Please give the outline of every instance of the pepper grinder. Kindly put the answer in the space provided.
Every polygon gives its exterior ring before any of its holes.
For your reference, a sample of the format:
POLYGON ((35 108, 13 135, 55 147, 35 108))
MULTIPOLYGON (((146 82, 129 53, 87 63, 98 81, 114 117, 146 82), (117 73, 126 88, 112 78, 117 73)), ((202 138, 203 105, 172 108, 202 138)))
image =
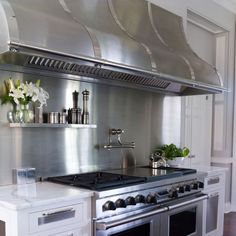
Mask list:
POLYGON ((68 123, 75 124, 80 124, 81 122, 81 110, 78 106, 78 97, 79 93, 75 90, 72 94, 73 98, 73 108, 68 110, 68 123))
POLYGON ((78 97, 79 93, 75 90, 72 94, 73 98, 73 109, 77 109, 78 107, 78 97))
POLYGON ((89 124, 89 117, 88 106, 89 92, 88 90, 84 90, 82 93, 83 97, 83 106, 82 119, 82 123, 85 124, 89 124))

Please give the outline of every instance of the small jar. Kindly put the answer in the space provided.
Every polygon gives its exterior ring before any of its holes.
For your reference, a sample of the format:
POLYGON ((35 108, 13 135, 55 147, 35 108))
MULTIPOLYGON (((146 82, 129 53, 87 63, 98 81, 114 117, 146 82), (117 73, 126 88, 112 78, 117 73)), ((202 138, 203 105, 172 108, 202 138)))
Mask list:
POLYGON ((59 122, 59 112, 51 112, 49 113, 48 114, 48 123, 54 124, 58 124, 59 122))
POLYGON ((79 123, 78 122, 78 109, 76 108, 72 108, 72 122, 70 123, 75 124, 79 123))
POLYGON ((59 123, 62 124, 66 124, 67 120, 66 119, 66 113, 65 112, 61 112, 60 114, 59 112, 59 123))

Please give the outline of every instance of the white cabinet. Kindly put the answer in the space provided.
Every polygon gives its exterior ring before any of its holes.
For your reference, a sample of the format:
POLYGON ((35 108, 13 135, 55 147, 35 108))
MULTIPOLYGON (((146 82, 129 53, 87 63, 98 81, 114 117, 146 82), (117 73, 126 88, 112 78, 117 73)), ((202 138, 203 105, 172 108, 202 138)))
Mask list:
POLYGON ((207 236, 222 236, 223 234, 224 211, 224 202, 225 188, 224 190, 225 184, 225 174, 223 170, 222 172, 209 174, 208 175, 205 179, 204 187, 204 191, 207 195, 208 193, 208 198, 204 205, 204 235, 207 236))
POLYGON ((61 232, 54 233, 46 232, 41 233, 37 234, 33 234, 32 236, 86 236, 90 235, 89 233, 85 234, 84 232, 83 234, 81 229, 72 229, 70 230, 69 230, 61 232))
POLYGON ((29 208, 21 210, 16 211, 10 210, 9 215, 12 221, 6 221, 6 236, 92 236, 91 211, 91 198, 83 198, 78 200, 68 201, 65 202, 62 200, 57 203, 49 205, 29 208))
POLYGON ((94 193, 92 191, 59 184, 56 184, 45 181, 31 184, 0 186, 0 192, 0 236, 80 236, 91 236, 92 232, 91 205, 91 199, 94 193))
POLYGON ((29 214, 29 232, 32 233, 48 230, 59 227, 62 225, 64 226, 68 225, 75 224, 79 227, 79 226, 83 225, 83 202, 75 205, 64 206, 66 207, 55 208, 51 209, 51 208, 43 210, 44 211, 34 212, 29 214))

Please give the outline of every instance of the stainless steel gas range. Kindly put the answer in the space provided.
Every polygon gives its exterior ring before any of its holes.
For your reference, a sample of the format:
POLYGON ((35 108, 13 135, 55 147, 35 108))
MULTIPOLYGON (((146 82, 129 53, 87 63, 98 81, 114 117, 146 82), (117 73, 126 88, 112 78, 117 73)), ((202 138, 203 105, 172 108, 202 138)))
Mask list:
POLYGON ((86 188, 93 189, 95 193, 93 201, 93 206, 94 236, 129 236, 133 235, 142 236, 189 236, 202 236, 203 204, 208 195, 202 194, 204 173, 197 173, 192 169, 161 167, 158 169, 153 169, 145 167, 140 167, 136 168, 104 172, 98 172, 47 178, 50 181, 57 182, 86 188))

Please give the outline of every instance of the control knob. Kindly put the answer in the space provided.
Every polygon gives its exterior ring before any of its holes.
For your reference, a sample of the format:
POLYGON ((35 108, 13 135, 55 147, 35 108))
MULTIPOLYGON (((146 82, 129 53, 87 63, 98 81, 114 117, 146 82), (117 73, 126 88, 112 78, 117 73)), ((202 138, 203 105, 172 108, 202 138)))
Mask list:
POLYGON ((110 201, 108 201, 103 205, 102 209, 103 207, 103 211, 114 210, 116 210, 116 206, 114 202, 110 201))
POLYGON ((204 188, 204 183, 202 182, 198 182, 199 189, 200 188, 204 188))
POLYGON ((121 199, 119 199, 115 202, 116 208, 126 208, 126 205, 125 200, 121 199))
POLYGON ((190 185, 186 185, 185 187, 185 191, 186 191, 190 192, 191 190, 191 186, 190 185))
POLYGON ((178 198, 178 191, 176 190, 174 190, 170 192, 170 198, 178 198))
POLYGON ((180 186, 179 189, 179 193, 184 193, 185 191, 184 186, 180 186))
POLYGON ((131 197, 128 197, 125 201, 126 205, 136 205, 136 203, 135 198, 130 196, 131 197))
POLYGON ((145 203, 146 201, 144 196, 142 195, 137 195, 135 198, 135 202, 138 203, 145 203))
POLYGON ((192 189, 197 190, 198 190, 198 183, 194 183, 192 189))
POLYGON ((146 202, 152 204, 154 203, 155 205, 157 203, 157 199, 155 195, 153 195, 149 194, 146 199, 146 202))

